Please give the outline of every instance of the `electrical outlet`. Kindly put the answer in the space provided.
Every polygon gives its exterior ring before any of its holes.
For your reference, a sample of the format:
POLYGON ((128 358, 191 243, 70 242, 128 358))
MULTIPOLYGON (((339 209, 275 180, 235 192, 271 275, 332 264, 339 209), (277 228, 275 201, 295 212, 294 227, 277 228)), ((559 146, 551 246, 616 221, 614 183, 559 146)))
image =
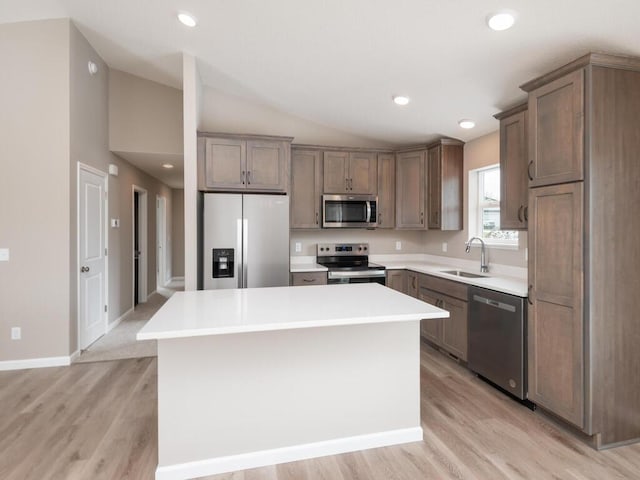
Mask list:
POLYGON ((295 245, 295 252, 297 253, 301 253, 302 251, 302 246, 301 242, 296 242, 295 245))
POLYGON ((448 246, 447 242, 443 242, 442 245, 442 252, 447 252, 448 248, 448 246))
POLYGON ((11 339, 14 340, 20 340, 21 338, 21 328, 19 327, 12 327, 11 330, 11 339))
POLYGON ((402 250, 402 242, 400 241, 396 241, 395 245, 395 249, 399 251, 402 250))
POLYGON ((0 251, 0 261, 8 262, 10 258, 10 252, 8 248, 1 248, 0 251))

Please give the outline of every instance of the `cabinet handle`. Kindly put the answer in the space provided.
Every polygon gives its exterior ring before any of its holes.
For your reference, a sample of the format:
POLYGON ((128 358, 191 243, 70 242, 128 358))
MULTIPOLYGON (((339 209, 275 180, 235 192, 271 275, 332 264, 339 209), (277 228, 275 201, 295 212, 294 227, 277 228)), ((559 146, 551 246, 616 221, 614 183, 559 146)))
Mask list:
POLYGON ((524 208, 524 206, 522 205, 520 205, 517 216, 519 221, 522 223, 523 221, 522 213, 524 208))
POLYGON ((381 225, 382 225, 381 213, 379 213, 378 216, 378 224, 381 225))
POLYGON ((241 182, 244 186, 245 182, 245 171, 242 171, 241 174, 241 182))
POLYGON ((316 281, 318 279, 311 279, 305 278, 304 277, 303 282, 310 283, 312 283, 316 281))
POLYGON ((528 206, 525 206, 524 209, 524 221, 527 222, 528 222, 528 206))
POLYGON ((414 275, 412 278, 412 288, 416 289, 414 288, 416 288, 416 283, 415 285, 416 279, 416 278, 414 275))
POLYGON ((534 180, 533 176, 531 172, 531 167, 533 166, 534 162, 535 161, 531 160, 528 165, 527 172, 529 180, 532 181, 534 180))
POLYGON ((528 287, 527 300, 527 302, 530 304, 528 305, 533 305, 533 303, 531 299, 533 289, 533 285, 530 284, 528 287))
POLYGON ((347 178, 345 178, 345 190, 349 191, 349 179, 347 178))
POLYGON ((423 224, 424 224, 424 212, 421 212, 420 215, 420 223, 423 224))
POLYGON ((316 212, 315 214, 316 218, 315 222, 317 226, 319 223, 319 212, 316 212))
POLYGON ((349 186, 350 190, 353 190, 353 179, 349 179, 349 186))
POLYGON ((247 171, 247 184, 251 184, 251 172, 249 171, 247 171))

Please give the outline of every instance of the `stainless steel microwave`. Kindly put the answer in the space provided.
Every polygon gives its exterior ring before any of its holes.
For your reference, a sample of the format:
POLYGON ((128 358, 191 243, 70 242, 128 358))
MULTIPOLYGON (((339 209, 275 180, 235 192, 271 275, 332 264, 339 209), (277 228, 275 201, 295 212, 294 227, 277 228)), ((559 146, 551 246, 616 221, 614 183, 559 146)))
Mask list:
POLYGON ((322 195, 323 228, 373 228, 377 227, 377 206, 378 198, 374 195, 356 195, 345 194, 341 195, 322 195))

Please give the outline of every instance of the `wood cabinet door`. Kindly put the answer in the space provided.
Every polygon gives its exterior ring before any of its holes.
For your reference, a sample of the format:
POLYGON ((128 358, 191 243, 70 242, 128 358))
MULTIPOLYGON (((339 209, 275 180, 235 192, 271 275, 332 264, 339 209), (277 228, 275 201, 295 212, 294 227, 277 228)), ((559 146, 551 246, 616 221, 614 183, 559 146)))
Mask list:
POLYGON ((528 204, 527 149, 527 129, 528 111, 522 111, 500 120, 500 169, 501 187, 500 210, 500 228, 507 230, 527 229, 528 204))
POLYGON ((441 158, 442 146, 437 146, 427 150, 427 156, 428 170, 427 174, 428 186, 428 229, 441 229, 441 215, 442 177, 441 158))
POLYGON ((242 140, 219 138, 207 138, 205 145, 205 187, 214 189, 217 188, 227 189, 232 188, 245 188, 246 171, 246 142, 242 140))
POLYGON ((378 228, 395 228, 395 198, 396 176, 396 163, 394 154, 378 154, 378 164, 377 168, 378 172, 378 199, 377 212, 378 216, 377 220, 378 224, 378 228))
POLYGON ((386 286, 391 288, 399 292, 407 294, 406 275, 405 270, 386 270, 386 286))
POLYGON ((342 193, 347 193, 349 184, 348 180, 349 160, 349 152, 337 152, 329 151, 324 153, 323 158, 323 193, 327 194, 342 193))
POLYGON ((327 272, 296 272, 291 274, 291 285, 294 286, 327 285, 327 272))
POLYGON ((583 186, 581 181, 567 184, 530 189, 528 242, 529 248, 529 281, 530 285, 528 317, 528 395, 530 400, 581 428, 584 426, 584 403, 585 395, 584 372, 583 263, 583 186))
POLYGON ((320 228, 321 188, 322 183, 321 172, 321 152, 310 150, 293 150, 291 162, 291 196, 290 201, 291 221, 290 228, 295 229, 299 228, 308 229, 315 229, 320 228))
POLYGON ((246 185, 246 189, 265 191, 265 190, 280 191, 286 191, 288 184, 288 154, 286 146, 283 142, 247 140, 246 143, 246 156, 247 160, 246 185))
POLYGON ((418 280, 418 274, 411 271, 406 271, 406 293, 414 298, 418 298, 418 291, 419 287, 418 280))
MULTIPOLYGON (((425 320, 421 320, 421 326, 420 328, 421 336, 437 345, 442 345, 442 337, 443 329, 442 331, 443 319, 427 319, 425 320)), ((437 293, 424 288, 420 288, 418 296, 418 299, 435 306, 439 306, 441 296, 437 293)))
POLYGON ((530 186, 541 186, 583 180, 584 148, 584 70, 580 69, 530 92, 528 105, 530 125, 529 152, 529 173, 531 181, 530 186))
POLYGON ((418 151, 416 152, 407 152, 398 154, 396 158, 396 228, 401 229, 409 229, 420 230, 425 229, 426 225, 424 216, 425 210, 425 151, 418 151))
POLYGON ((450 312, 450 318, 442 319, 442 347, 460 359, 467 361, 468 325, 468 303, 446 295, 440 295, 442 302, 440 307, 450 312))
POLYGON ((377 171, 377 154, 369 152, 350 152, 349 157, 348 192, 356 194, 370 194, 375 195, 377 191, 378 174, 377 171))

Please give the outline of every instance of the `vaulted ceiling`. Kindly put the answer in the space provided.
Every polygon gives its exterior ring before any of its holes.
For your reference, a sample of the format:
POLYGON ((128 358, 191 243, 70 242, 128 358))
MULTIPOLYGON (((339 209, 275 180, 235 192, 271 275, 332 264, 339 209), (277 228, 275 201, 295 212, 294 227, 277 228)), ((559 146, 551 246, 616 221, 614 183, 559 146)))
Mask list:
POLYGON ((518 85, 590 51, 640 55, 640 2, 633 0, 506 0, 270 0, 0 0, 0 23, 69 16, 110 67, 181 88, 181 51, 196 55, 204 84, 324 125, 393 144, 407 144, 427 141, 437 135, 456 137, 466 141, 498 129, 493 114, 525 98, 518 85), (512 29, 497 33, 486 27, 486 15, 505 8, 516 12, 516 23, 512 29), (175 19, 178 11, 188 11, 198 19, 198 26, 190 30, 175 19), (390 100, 394 94, 405 94, 412 100, 406 107, 398 107, 390 100), (477 125, 474 130, 462 130, 457 123, 462 118, 474 119, 477 125))

